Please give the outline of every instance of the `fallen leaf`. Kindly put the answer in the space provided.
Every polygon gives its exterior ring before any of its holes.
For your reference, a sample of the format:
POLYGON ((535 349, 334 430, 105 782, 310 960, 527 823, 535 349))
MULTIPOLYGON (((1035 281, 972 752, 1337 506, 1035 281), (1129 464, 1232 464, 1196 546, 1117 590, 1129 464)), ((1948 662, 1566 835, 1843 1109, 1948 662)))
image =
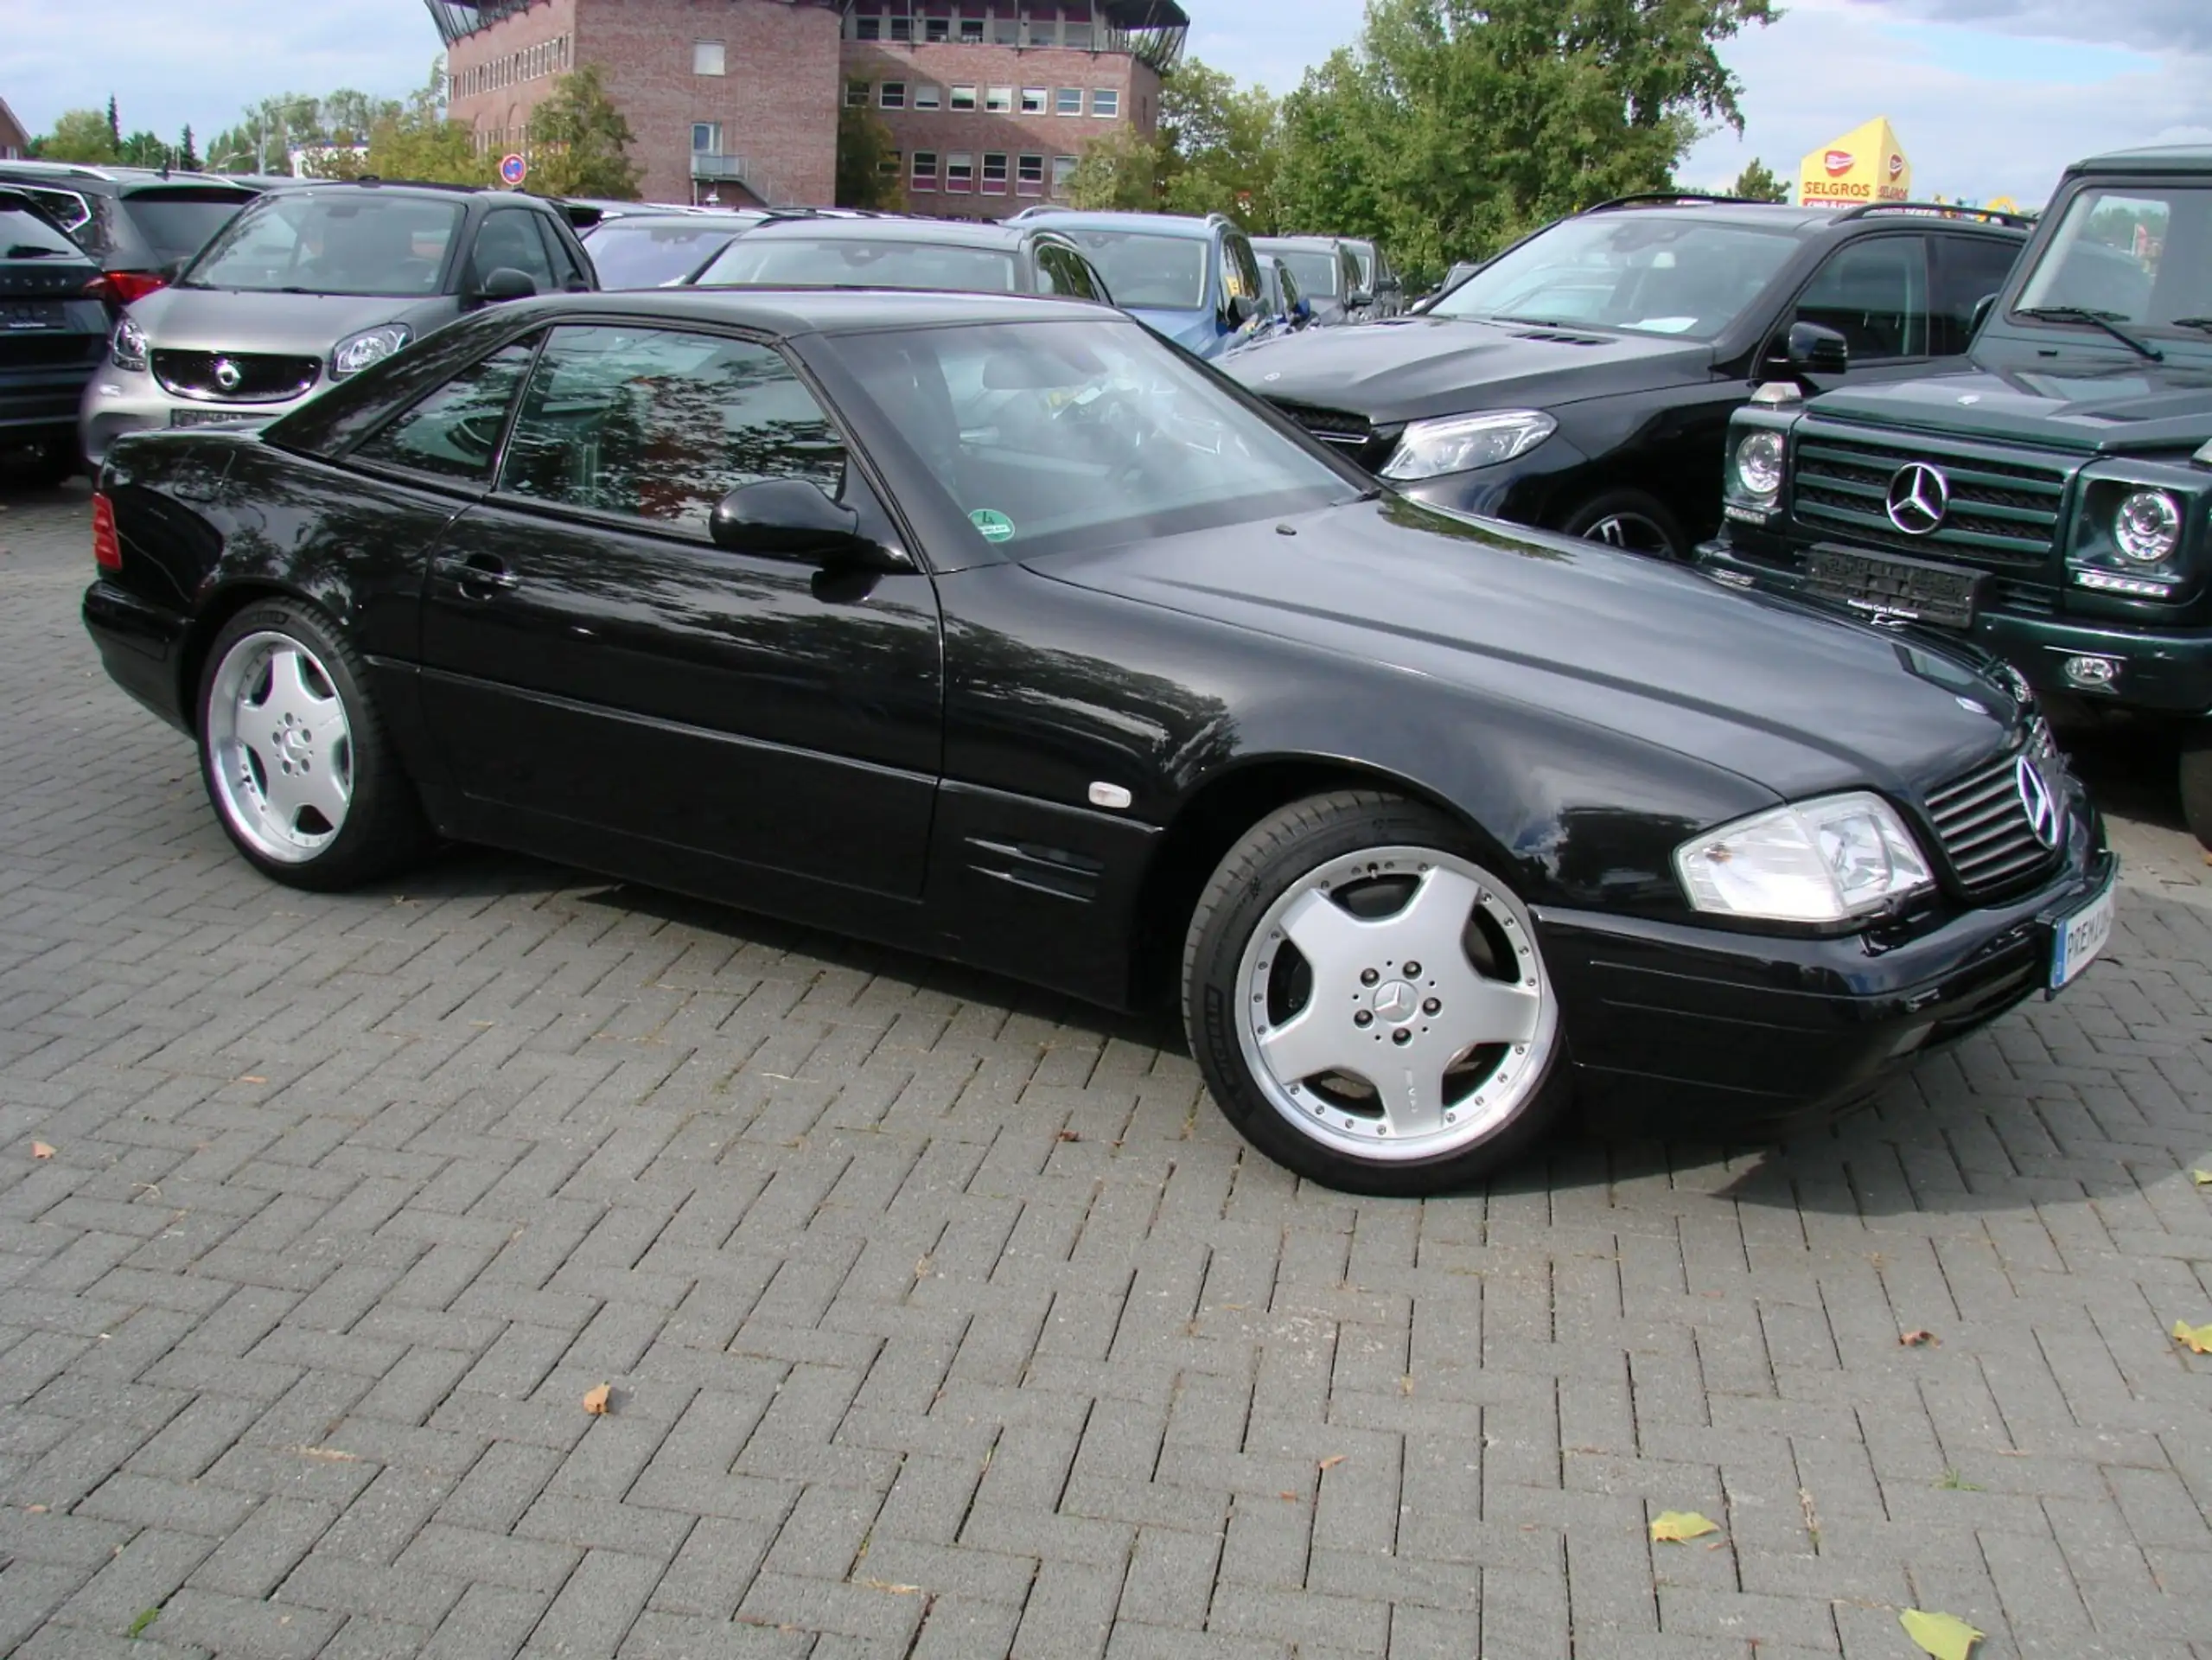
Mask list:
POLYGON ((1931 1613, 1910 1608, 1900 1612, 1900 1622, 1907 1635, 1924 1651, 1940 1660, 1968 1660, 1974 1645, 1986 1635, 1958 1618, 1947 1613, 1931 1613))
POLYGON ((582 1404, 586 1413, 594 1415, 604 1415, 609 1413, 611 1399, 611 1385, 603 1383, 585 1393, 582 1404))
POLYGON ((322 1461, 340 1462, 358 1462, 358 1454, 334 1448, 303 1445, 288 1449, 296 1455, 322 1461))
POLYGON ((896 1595, 918 1595, 922 1593, 922 1587, 915 1585, 869 1579, 857 1581, 861 1587, 896 1595))
POLYGON ((1063 1142, 1079 1142, 1081 1139, 1080 1133, 1071 1129, 1061 1129, 1057 1133, 1057 1140, 1063 1142))
POLYGON ((1285 1502, 1297 1503, 1299 1496, 1297 1492, 1291 1491, 1283 1491, 1278 1493, 1278 1498, 1285 1502))
POLYGON ((2212 1170, 2200 1169, 2193 1169, 2190 1173, 2193 1183, 2200 1186, 2212 1186, 2212 1170))
POLYGON ((268 1082, 265 1076, 254 1075, 243 1075, 237 1081, 243 1083, 256 1084, 265 1084, 268 1082))
POLYGON ((1319 1461, 1318 1468, 1323 1471, 1327 1471, 1346 1461, 1348 1455, 1337 1454, 1329 1456, 1319 1461))
POLYGON ((1900 1334, 1899 1342, 1902 1346, 1915 1347, 1935 1345, 1940 1346, 1941 1339, 1934 1332, 1925 1330, 1916 1330, 1900 1334))
POLYGON ((35 1504, 27 1507, 29 1513, 35 1514, 47 1514, 49 1507, 42 1504, 35 1504))
POLYGON ((127 1630, 126 1635, 129 1639, 136 1640, 158 1618, 160 1611, 157 1607, 149 1607, 139 1613, 127 1630))
POLYGON ((1686 1542, 1718 1531, 1718 1525, 1700 1513, 1670 1511, 1663 1512, 1651 1522, 1649 1528, 1651 1540, 1657 1542, 1686 1542))
POLYGON ((42 1160, 50 1159, 55 1156, 55 1149, 48 1144, 35 1140, 31 1146, 32 1157, 35 1159, 42 1160))
POLYGON ((2177 1318, 2171 1331, 2171 1336, 2195 1354, 2212 1354, 2212 1323, 2193 1327, 2177 1318))

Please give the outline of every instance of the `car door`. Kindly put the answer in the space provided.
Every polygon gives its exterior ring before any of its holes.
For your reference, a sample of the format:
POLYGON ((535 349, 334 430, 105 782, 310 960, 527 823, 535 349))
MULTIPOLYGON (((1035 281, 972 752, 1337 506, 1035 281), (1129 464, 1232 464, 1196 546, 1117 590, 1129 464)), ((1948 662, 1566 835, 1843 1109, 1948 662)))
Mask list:
POLYGON ((544 238, 538 228, 538 214, 524 208, 499 208, 487 214, 477 232, 465 273, 464 291, 481 291, 494 271, 512 268, 530 278, 539 295, 559 291, 567 284, 555 270, 544 238))
POLYGON ((422 696, 451 776, 486 839, 547 848, 589 847, 621 869, 650 868, 658 853, 683 849, 741 896, 750 874, 769 872, 903 897, 920 894, 941 742, 941 661, 935 591, 920 571, 866 572, 716 548, 705 528, 716 501, 736 486, 766 477, 806 477, 857 508, 864 532, 896 548, 899 536, 832 420, 787 360, 771 344, 730 335, 612 322, 558 325, 546 337, 507 440, 494 491, 455 522, 432 559, 424 610, 422 696))
POLYGON ((1841 385, 1904 379, 1924 372, 1931 356, 1930 284, 1928 239, 1918 232, 1896 232, 1851 240, 1831 252, 1814 273, 1784 316, 1776 339, 1786 338, 1789 324, 1809 321, 1842 334, 1850 348, 1850 366, 1846 375, 1820 378, 1819 391, 1841 385))
POLYGON ((1931 317, 1932 349, 1937 356, 1963 355, 1971 340, 1978 306, 2000 291, 2024 245, 2024 239, 1946 233, 1930 238, 1933 263, 1931 317))

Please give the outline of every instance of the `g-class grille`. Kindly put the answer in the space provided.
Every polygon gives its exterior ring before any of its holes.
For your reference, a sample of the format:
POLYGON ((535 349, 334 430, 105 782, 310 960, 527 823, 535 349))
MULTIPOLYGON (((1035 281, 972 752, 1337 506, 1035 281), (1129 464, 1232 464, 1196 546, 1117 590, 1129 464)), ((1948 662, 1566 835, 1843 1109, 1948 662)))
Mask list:
POLYGON ((1862 545, 2000 567, 2042 565, 2055 548, 2069 473, 2065 465, 2013 458, 1952 446, 1899 447, 1809 428, 1801 430, 1792 475, 1792 510, 1798 524, 1816 535, 1834 535, 1862 545), (1893 523, 1887 510, 1890 487, 1900 469, 1918 462, 1941 471, 1948 489, 1947 512, 1931 535, 1908 535, 1893 523))
POLYGON ((1927 805, 1945 859, 1961 889, 1973 898, 1993 896, 2044 873, 2060 855, 2039 838, 2021 787, 2019 762, 2025 757, 2046 784, 2062 826, 2069 795, 2068 772, 2047 725, 2038 719, 2024 748, 1989 763, 1929 795, 1927 805))
POLYGON ((314 386, 321 371, 319 358, 258 354, 156 349, 151 354, 151 368, 161 386, 174 394, 230 401, 280 401, 297 396, 314 386))
POLYGON ((1271 399, 1278 411, 1307 431, 1310 435, 1338 449, 1370 472, 1380 471, 1395 448, 1398 433, 1396 426, 1378 430, 1367 418, 1351 412, 1271 399))

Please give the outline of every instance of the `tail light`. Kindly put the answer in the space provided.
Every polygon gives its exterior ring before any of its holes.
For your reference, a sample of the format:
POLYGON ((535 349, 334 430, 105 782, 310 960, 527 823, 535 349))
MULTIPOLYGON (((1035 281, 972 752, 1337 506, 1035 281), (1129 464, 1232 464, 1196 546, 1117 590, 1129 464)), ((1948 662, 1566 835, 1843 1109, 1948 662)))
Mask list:
POLYGON ((93 551, 96 566, 107 571, 120 571, 123 564, 112 503, 105 495, 95 492, 92 500, 93 551))
POLYGON ((105 273, 89 284, 86 292, 116 303, 127 305, 168 285, 169 278, 157 272, 131 271, 112 271, 105 273))

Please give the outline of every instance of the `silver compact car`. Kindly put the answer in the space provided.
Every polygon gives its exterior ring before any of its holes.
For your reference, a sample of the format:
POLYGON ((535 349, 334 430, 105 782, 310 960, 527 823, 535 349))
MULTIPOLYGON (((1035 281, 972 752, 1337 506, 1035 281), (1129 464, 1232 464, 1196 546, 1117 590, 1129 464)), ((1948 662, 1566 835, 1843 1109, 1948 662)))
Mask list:
POLYGON ((347 378, 458 316, 488 303, 548 292, 590 290, 597 286, 591 265, 560 208, 539 198, 503 192, 352 180, 275 191, 252 202, 214 238, 171 285, 137 300, 114 325, 105 361, 87 386, 80 412, 80 435, 86 458, 96 468, 117 436, 141 429, 261 421, 284 412, 332 382, 347 378))

